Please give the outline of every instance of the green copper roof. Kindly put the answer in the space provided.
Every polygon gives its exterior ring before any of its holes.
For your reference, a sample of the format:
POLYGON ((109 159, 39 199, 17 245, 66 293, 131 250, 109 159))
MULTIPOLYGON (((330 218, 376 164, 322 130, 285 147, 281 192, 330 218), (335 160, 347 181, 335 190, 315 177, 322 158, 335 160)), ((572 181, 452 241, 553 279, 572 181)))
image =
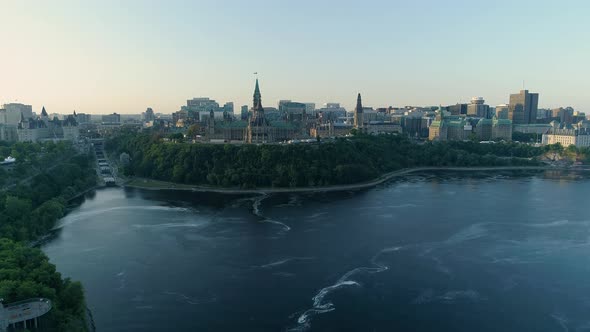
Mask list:
POLYGON ((494 121, 494 123, 504 125, 512 125, 512 121, 508 119, 498 119, 494 121))
POLYGON ((542 128, 548 128, 552 126, 549 124, 517 124, 515 125, 516 127, 531 128, 537 127, 542 128))
POLYGON ((446 124, 450 127, 464 127, 465 125, 465 123, 463 122, 453 121, 451 121, 446 124))
POLYGON ((485 119, 483 118, 478 121, 478 125, 489 124, 493 124, 492 119, 485 119))

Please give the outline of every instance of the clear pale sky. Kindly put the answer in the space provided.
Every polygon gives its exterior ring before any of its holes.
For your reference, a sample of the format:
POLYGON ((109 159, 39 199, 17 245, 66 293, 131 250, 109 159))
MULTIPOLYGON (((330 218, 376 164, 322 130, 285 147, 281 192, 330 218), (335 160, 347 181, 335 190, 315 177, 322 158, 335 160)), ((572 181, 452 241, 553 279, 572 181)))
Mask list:
POLYGON ((49 112, 139 113, 152 106, 156 112, 172 113, 192 97, 211 97, 219 102, 234 101, 237 109, 244 104, 251 105, 255 71, 259 74, 264 106, 276 106, 278 99, 291 99, 304 102, 339 102, 348 108, 354 105, 357 92, 362 92, 365 105, 376 107, 388 106, 452 104, 482 95, 491 106, 508 102, 509 94, 520 91, 524 80, 527 89, 540 93, 540 107, 570 106, 590 114, 590 3, 586 0, 573 1, 435 0, 350 1, 346 0, 228 0, 158 1, 140 0, 64 1, 0 0, 0 103, 17 101, 31 104, 37 113, 44 104, 49 112))

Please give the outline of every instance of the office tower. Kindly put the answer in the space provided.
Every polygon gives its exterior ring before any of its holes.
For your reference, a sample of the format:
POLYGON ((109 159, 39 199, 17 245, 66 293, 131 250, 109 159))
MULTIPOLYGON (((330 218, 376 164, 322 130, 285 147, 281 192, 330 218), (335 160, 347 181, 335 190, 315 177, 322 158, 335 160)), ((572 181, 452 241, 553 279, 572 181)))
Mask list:
POLYGON ((495 109, 495 114, 498 119, 508 119, 509 117, 509 105, 507 104, 500 104, 502 105, 497 105, 495 109))
POLYGON ((483 118, 491 118, 489 110, 489 105, 486 105, 484 99, 481 97, 473 97, 470 104, 468 105, 467 110, 467 115, 483 118))
POLYGON ((354 112, 354 127, 358 129, 362 129, 364 124, 363 113, 364 110, 362 104, 361 94, 359 92, 357 99, 357 103, 354 112))
POLYGON ((21 118, 21 113, 26 119, 33 118, 32 105, 26 105, 18 103, 10 103, 8 104, 4 104, 2 108, 4 109, 2 121, 6 124, 11 125, 16 125, 20 122, 21 118))
POLYGON ((509 113, 509 119, 513 121, 513 124, 530 124, 536 122, 536 118, 538 107, 538 103, 539 93, 531 93, 527 90, 522 90, 517 94, 510 94, 509 113))

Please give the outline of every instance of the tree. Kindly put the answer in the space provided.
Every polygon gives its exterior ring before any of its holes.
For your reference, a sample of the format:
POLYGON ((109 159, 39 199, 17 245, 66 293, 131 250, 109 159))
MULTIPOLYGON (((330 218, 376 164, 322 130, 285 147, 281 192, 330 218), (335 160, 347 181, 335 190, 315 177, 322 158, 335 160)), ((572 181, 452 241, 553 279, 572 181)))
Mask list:
POLYGON ((120 162, 123 167, 129 165, 130 159, 130 157, 128 153, 123 152, 123 153, 120 154, 120 162))
POLYGON ((30 213, 32 206, 30 201, 13 196, 6 197, 5 206, 3 213, 9 218, 13 220, 18 220, 25 217, 30 213))
POLYGON ((508 159, 504 157, 533 158, 544 153, 542 148, 512 143, 482 144, 475 142, 431 142, 421 145, 413 144, 407 137, 394 135, 368 135, 360 133, 352 137, 341 138, 321 144, 281 145, 245 145, 177 144, 166 144, 159 133, 149 133, 131 134, 112 138, 107 145, 115 152, 129 151, 132 157, 128 167, 129 172, 139 176, 189 184, 247 188, 258 187, 282 187, 330 185, 365 181, 385 173, 405 167, 426 166, 446 166, 509 165, 516 162, 531 165, 537 165, 537 160, 508 159))
POLYGON ((42 251, 7 239, 0 239, 0 298, 9 303, 39 297, 51 299, 53 306, 52 311, 43 318, 48 322, 46 329, 50 331, 72 331, 67 326, 74 325, 83 327, 76 331, 85 331, 84 322, 85 307, 83 290, 80 283, 72 282, 67 279, 62 281, 60 274, 56 271, 55 266, 49 263, 48 259, 42 251))
POLYGON ((187 137, 193 139, 198 135, 201 133, 201 129, 200 125, 196 124, 194 124, 190 126, 187 132, 187 137))

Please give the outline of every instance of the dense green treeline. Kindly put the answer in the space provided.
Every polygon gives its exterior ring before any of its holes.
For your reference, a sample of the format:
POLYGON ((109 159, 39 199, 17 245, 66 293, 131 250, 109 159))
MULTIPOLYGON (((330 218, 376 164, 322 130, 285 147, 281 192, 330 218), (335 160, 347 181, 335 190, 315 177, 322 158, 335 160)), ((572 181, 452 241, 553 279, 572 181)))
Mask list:
POLYGON ((13 170, 8 173, 18 177, 19 167, 24 167, 30 176, 19 180, 13 185, 9 186, 0 192, 0 236, 14 240, 21 241, 33 240, 45 234, 54 226, 56 221, 63 215, 66 201, 74 196, 79 192, 92 187, 96 184, 96 174, 92 157, 84 154, 79 154, 68 142, 53 143, 40 144, 34 143, 19 143, 14 146, 30 146, 24 149, 25 153, 17 154, 17 164, 13 170))
POLYGON ((421 166, 486 166, 537 165, 536 157, 544 154, 544 149, 520 144, 482 144, 471 142, 450 142, 414 144, 404 137, 392 135, 359 135, 349 138, 341 138, 332 142, 317 144, 271 145, 229 145, 174 143, 163 141, 158 134, 126 132, 112 138, 105 145, 114 154, 126 152, 131 155, 131 163, 124 168, 125 174, 190 184, 248 188, 261 187, 293 187, 347 184, 370 180, 384 173, 403 168, 421 166))
POLYGON ((56 164, 60 163, 74 154, 72 145, 67 142, 60 142, 34 143, 24 142, 12 143, 4 141, 0 141, 0 161, 9 156, 15 157, 17 161, 13 168, 5 169, 0 166, 0 186, 14 183, 44 171, 56 164))
POLYGON ((53 264, 49 263, 48 259, 41 250, 3 238, 0 242, 0 296, 7 303, 33 298, 41 297, 51 299, 53 307, 51 311, 44 317, 42 326, 44 331, 86 331, 86 327, 84 322, 85 310, 83 289, 79 282, 73 282, 68 279, 62 279, 53 264))
POLYGON ((83 290, 80 283, 64 280, 40 249, 31 247, 25 244, 48 233, 65 213, 67 201, 78 193, 96 185, 96 173, 92 156, 79 153, 69 142, 49 143, 30 143, 0 144, 0 157, 11 155, 17 158, 17 163, 7 170, 3 168, 0 176, 4 176, 4 181, 0 181, 0 190, 0 297, 7 303, 38 297, 44 297, 52 300, 54 307, 44 320, 44 330, 59 331, 85 331, 85 311, 83 290))

